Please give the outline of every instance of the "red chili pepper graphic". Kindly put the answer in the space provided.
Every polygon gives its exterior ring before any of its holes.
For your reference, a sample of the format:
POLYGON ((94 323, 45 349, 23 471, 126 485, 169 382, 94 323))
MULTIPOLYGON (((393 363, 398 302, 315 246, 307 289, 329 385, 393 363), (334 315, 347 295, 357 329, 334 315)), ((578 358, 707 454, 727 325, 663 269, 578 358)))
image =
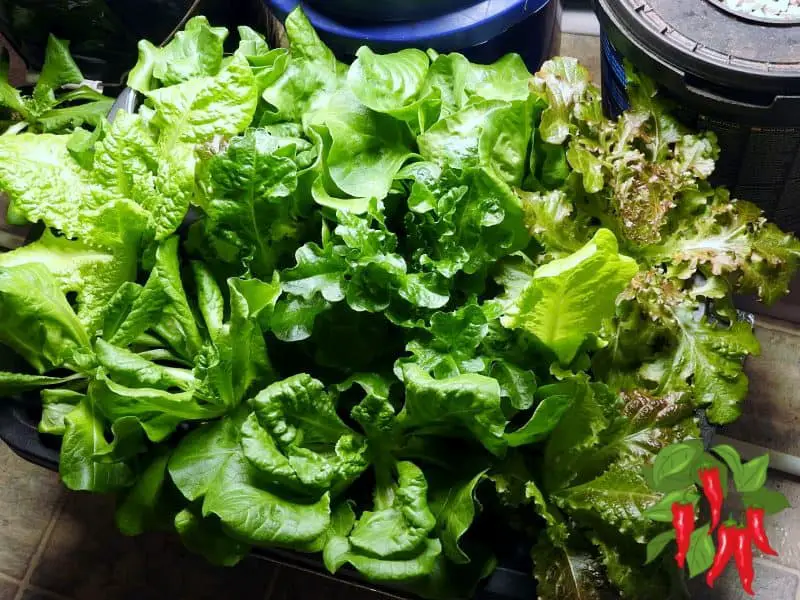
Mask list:
POLYGON ((713 587, 716 580, 722 574, 735 551, 735 541, 732 529, 723 524, 719 526, 717 534, 718 543, 717 550, 712 566, 706 574, 706 581, 709 587, 713 587))
POLYGON ((678 565, 682 570, 685 566, 686 557, 690 547, 691 541, 691 535, 695 528, 695 516, 693 503, 687 504, 673 503, 672 508, 673 519, 672 523, 675 530, 678 549, 675 557, 678 565))
POLYGON ((732 528, 729 530, 735 538, 735 559, 741 583, 745 592, 752 596, 754 592, 752 587, 755 575, 754 574, 753 560, 751 543, 752 539, 748 528, 732 528))
POLYGON ((770 544, 765 530, 764 521, 765 512, 764 509, 754 508, 747 508, 746 515, 747 528, 754 544, 760 551, 768 555, 777 556, 778 552, 773 549, 770 544))
POLYGON ((720 478, 719 469, 716 467, 699 470, 699 475, 702 485, 704 493, 710 505, 712 522, 709 534, 719 525, 721 518, 721 513, 724 500, 723 490, 720 478))

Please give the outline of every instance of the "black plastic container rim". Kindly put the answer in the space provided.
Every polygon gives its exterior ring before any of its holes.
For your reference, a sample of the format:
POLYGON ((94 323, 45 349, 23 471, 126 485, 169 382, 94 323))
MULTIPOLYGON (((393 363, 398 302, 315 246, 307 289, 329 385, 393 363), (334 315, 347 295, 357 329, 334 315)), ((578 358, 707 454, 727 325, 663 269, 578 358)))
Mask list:
MULTIPOLYGON (((645 4, 642 0, 592 0, 602 28, 612 27, 636 44, 640 51, 648 54, 648 58, 678 74, 682 68, 687 72, 716 84, 736 89, 768 91, 778 94, 800 94, 800 78, 797 73, 778 71, 769 71, 759 67, 757 62, 741 60, 734 66, 692 53, 657 30, 641 16, 641 12, 627 7, 628 3, 645 4)), ((722 18, 736 18, 730 15, 721 13, 722 18)))
MULTIPOLYGON (((800 126, 800 93, 790 94, 768 89, 756 79, 749 79, 740 73, 735 85, 723 85, 691 70, 698 61, 698 57, 683 51, 679 52, 682 62, 677 65, 669 62, 660 54, 658 49, 644 43, 621 22, 616 11, 607 11, 608 4, 618 4, 619 0, 593 0, 603 33, 618 51, 638 69, 655 80, 674 97, 684 102, 691 108, 705 115, 725 118, 745 125, 782 128, 800 126), (684 71, 678 66, 687 63, 691 66, 684 71)), ((800 89, 800 76, 790 80, 783 78, 784 83, 793 83, 800 89)), ((646 27, 637 22, 636 31, 646 31, 646 27)), ((678 56, 678 50, 673 47, 674 54, 678 56)), ((658 39, 662 44, 665 39, 658 39)))

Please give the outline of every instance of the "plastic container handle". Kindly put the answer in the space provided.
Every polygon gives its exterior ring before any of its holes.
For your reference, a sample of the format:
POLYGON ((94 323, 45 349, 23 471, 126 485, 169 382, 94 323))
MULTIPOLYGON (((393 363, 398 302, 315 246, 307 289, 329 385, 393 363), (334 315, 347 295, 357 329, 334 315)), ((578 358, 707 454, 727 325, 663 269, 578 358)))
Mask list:
POLYGON ((746 111, 752 113, 766 114, 771 113, 778 109, 778 105, 784 100, 785 96, 774 96, 771 102, 767 105, 741 101, 721 96, 711 91, 693 84, 688 76, 684 76, 684 84, 687 91, 710 102, 734 108, 738 111, 746 111))

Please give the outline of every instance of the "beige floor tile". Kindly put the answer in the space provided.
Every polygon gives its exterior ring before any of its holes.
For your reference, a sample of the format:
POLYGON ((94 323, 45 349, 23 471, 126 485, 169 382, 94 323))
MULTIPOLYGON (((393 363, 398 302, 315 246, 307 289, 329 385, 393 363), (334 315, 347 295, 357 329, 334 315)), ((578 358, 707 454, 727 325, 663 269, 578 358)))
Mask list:
POLYGON ((9 581, 4 580, 0 580, 0 600, 13 600, 17 592, 18 588, 16 584, 9 581))
POLYGON ((742 418, 735 423, 725 428, 725 435, 774 450, 800 456, 800 437, 797 433, 800 428, 800 343, 800 326, 765 317, 758 317, 756 321, 756 334, 762 346, 761 356, 748 359, 746 368, 750 381, 750 392, 746 401, 742 418))
POLYGON ((742 589, 735 566, 730 564, 713 589, 709 589, 706 585, 703 576, 699 576, 690 583, 691 596, 692 600, 795 600, 800 588, 800 578, 798 574, 781 569, 757 559, 755 563, 756 577, 753 585, 755 596, 749 596, 742 589))
POLYGON ((778 557, 767 559, 777 563, 786 568, 792 569, 800 574, 800 480, 794 478, 773 473, 767 484, 769 488, 781 492, 786 496, 793 508, 776 515, 768 517, 765 521, 767 532, 772 545, 778 553, 778 557))
POLYGON ((0 572, 16 579, 22 578, 49 522, 62 491, 56 474, 28 463, 14 455, 4 444, 0 443, 0 572))
POLYGON ((588 68, 595 83, 599 85, 601 73, 600 63, 600 38, 595 36, 590 36, 571 34, 562 34, 561 39, 561 47, 560 54, 566 56, 571 56, 576 58, 584 65, 588 68))
POLYGON ((248 559, 236 567, 227 569, 211 567, 201 558, 188 553, 174 535, 150 534, 130 539, 118 533, 113 523, 113 506, 110 498, 86 494, 69 494, 62 512, 30 582, 35 586, 79 600, 172 600, 177 599, 208 600, 226 598, 241 600, 262 600, 275 570, 273 565, 254 559, 248 559))

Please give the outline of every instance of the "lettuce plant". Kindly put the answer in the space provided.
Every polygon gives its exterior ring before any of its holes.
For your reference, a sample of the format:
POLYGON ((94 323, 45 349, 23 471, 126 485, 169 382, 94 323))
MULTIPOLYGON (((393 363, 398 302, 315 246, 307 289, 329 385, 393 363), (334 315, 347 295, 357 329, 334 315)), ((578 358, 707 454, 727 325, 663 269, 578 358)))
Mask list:
POLYGON ((645 469, 662 447, 698 435, 697 410, 717 424, 737 419, 748 386, 741 361, 759 349, 750 327, 738 321, 731 297, 753 291, 769 302, 784 293, 800 256, 800 242, 766 221, 756 207, 708 184, 719 149, 712 134, 691 132, 673 119, 649 80, 631 74, 631 109, 616 121, 605 118, 587 71, 572 58, 554 58, 533 76, 515 54, 488 66, 471 64, 462 55, 408 50, 381 56, 363 47, 351 66, 338 62, 299 10, 286 19, 291 47, 270 49, 260 35, 241 27, 237 52, 223 56, 224 31, 197 17, 163 49, 144 42, 128 82, 144 99, 136 114, 119 114, 112 124, 60 134, 11 132, 0 137, 0 183, 15 221, 44 224, 40 239, 0 256, 0 342, 4 347, 0 389, 7 396, 40 392, 43 434, 62 436, 60 477, 72 489, 118 494, 117 524, 128 535, 154 528, 178 532, 188 547, 218 564, 234 564, 256 546, 319 553, 328 570, 354 569, 372 581, 402 585, 426 598, 467 597, 513 544, 530 547, 541 598, 666 597, 681 586, 668 561, 643 566, 645 544, 655 527, 642 514, 662 497, 649 486, 645 469))

